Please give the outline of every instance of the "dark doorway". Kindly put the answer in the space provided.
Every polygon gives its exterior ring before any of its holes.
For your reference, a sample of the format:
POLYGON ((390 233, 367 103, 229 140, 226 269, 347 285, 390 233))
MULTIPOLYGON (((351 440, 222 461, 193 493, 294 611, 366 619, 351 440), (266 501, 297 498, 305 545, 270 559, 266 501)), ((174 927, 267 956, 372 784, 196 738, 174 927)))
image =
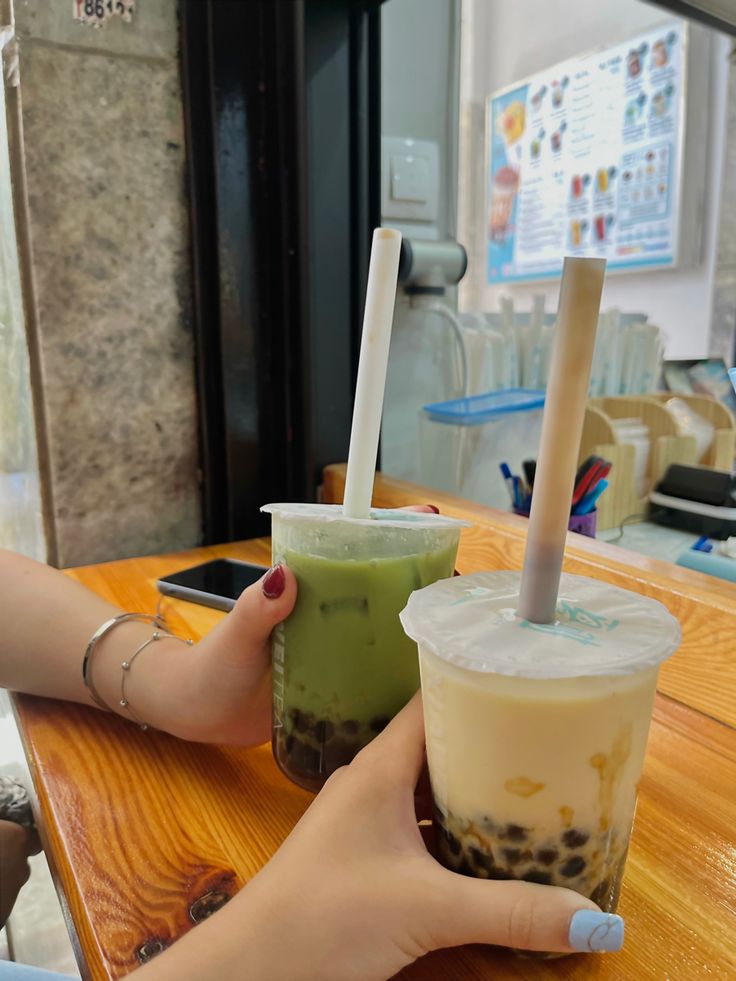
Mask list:
POLYGON ((205 543, 250 537, 267 532, 268 523, 257 509, 270 500, 315 500, 322 466, 346 458, 371 231, 380 221, 380 148, 379 1, 321 0, 184 0, 182 7, 182 60, 188 146, 203 495, 205 543))

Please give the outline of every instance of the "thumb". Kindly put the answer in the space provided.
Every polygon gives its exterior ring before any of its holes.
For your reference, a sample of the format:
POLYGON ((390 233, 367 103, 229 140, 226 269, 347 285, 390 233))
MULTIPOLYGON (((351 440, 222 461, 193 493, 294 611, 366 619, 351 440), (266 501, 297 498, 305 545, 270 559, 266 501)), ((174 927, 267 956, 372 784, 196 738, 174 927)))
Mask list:
POLYGON ((484 943, 519 949, 555 952, 592 951, 616 951, 623 945, 623 919, 617 915, 602 913, 594 903, 576 892, 565 888, 514 881, 494 881, 470 878, 440 868, 442 881, 436 895, 442 896, 441 907, 436 913, 437 946, 452 946, 469 943, 484 943))
POLYGON ((290 614, 296 601, 297 591, 296 579, 291 571, 284 565, 275 565, 260 580, 249 587, 242 593, 231 612, 221 626, 236 630, 239 642, 244 648, 247 644, 254 650, 264 645, 268 640, 273 628, 290 614))

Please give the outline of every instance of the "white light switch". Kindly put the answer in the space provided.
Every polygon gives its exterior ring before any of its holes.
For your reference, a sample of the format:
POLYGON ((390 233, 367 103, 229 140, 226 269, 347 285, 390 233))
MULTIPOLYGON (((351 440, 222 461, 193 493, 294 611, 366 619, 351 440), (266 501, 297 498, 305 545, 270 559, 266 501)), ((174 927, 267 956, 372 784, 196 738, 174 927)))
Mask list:
POLYGON ((423 157, 412 155, 392 155, 391 160, 391 197, 396 201, 410 201, 426 203, 430 195, 431 189, 431 181, 429 161, 423 157))
POLYGON ((398 137, 382 137, 382 220, 407 222, 407 232, 421 238, 439 238, 439 232, 436 226, 439 202, 439 146, 435 142, 409 139, 398 137))

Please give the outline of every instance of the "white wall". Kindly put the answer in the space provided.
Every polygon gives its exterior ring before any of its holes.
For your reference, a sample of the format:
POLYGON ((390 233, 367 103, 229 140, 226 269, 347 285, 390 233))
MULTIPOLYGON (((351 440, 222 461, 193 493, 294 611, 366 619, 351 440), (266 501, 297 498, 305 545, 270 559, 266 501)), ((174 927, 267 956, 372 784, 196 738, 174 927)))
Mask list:
MULTIPOLYGON (((556 306, 558 283, 489 287, 485 284, 484 197, 483 175, 477 165, 477 154, 483 155, 483 108, 486 97, 494 91, 567 58, 606 44, 614 44, 670 18, 666 11, 635 0, 518 0, 512 4, 502 0, 464 0, 461 96, 462 118, 470 130, 460 152, 460 225, 457 237, 468 246, 473 268, 460 292, 461 309, 497 310, 499 295, 511 294, 521 310, 529 308, 534 293, 546 293, 550 310, 556 306)), ((603 299, 604 308, 616 306, 623 310, 644 312, 668 334, 667 358, 696 358, 708 356, 725 136, 729 41, 724 35, 713 33, 712 58, 701 70, 710 72, 710 97, 703 109, 710 114, 702 261, 694 268, 643 273, 621 273, 608 276, 603 299)))
MULTIPOLYGON (((440 177, 437 227, 439 238, 455 238, 457 223, 457 124, 459 93, 459 13, 461 0, 386 0, 381 7, 381 35, 382 135, 433 141, 439 146, 440 177)), ((419 480, 419 414, 424 404, 448 397, 442 379, 442 325, 411 310, 407 298, 400 292, 395 312, 382 424, 381 467, 384 473, 410 480, 419 480)), ((447 301, 455 303, 452 294, 447 301)))
POLYGON ((386 0, 381 9, 381 127, 382 135, 435 141, 439 145, 440 175, 438 224, 440 238, 454 237, 456 225, 457 137, 458 68, 455 55, 458 0, 386 0))

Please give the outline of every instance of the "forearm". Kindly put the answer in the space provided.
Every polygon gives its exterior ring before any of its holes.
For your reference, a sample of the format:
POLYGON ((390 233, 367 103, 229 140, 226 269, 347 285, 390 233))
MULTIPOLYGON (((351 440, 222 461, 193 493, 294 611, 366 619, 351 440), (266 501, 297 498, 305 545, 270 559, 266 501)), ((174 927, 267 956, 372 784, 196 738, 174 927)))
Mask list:
MULTIPOLYGON (((82 679, 82 658, 91 636, 104 621, 123 612, 62 573, 22 556, 0 550, 0 685, 11 690, 75 701, 90 705, 95 704, 82 679)), ((170 685, 177 675, 171 668, 176 659, 192 653, 177 641, 160 641, 143 652, 126 680, 126 691, 137 716, 166 729, 168 720, 162 717, 159 693, 162 685, 170 685)), ((101 697, 112 709, 125 717, 130 717, 120 702, 121 663, 152 635, 153 625, 141 622, 124 622, 108 632, 95 650, 92 666, 94 683, 101 697)))

